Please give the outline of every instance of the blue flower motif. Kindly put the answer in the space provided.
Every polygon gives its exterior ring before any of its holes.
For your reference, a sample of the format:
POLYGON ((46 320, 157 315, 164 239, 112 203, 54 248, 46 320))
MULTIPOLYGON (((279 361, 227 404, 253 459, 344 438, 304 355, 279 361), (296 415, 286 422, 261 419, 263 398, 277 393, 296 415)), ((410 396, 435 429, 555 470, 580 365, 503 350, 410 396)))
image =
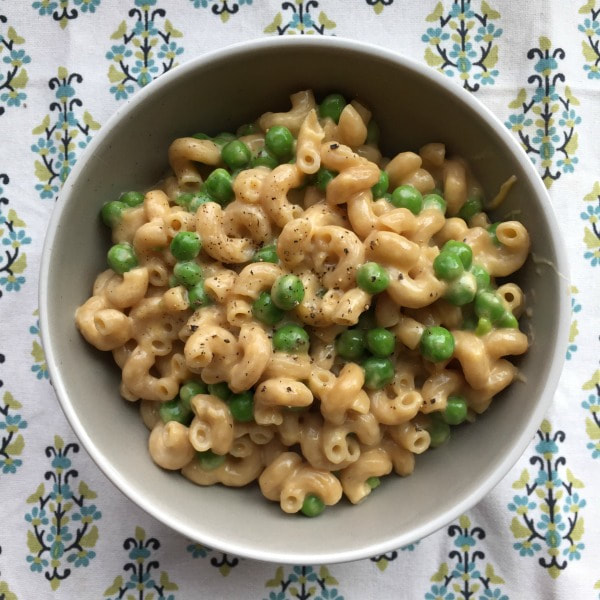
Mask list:
POLYGON ((448 592, 448 591, 445 585, 432 585, 430 592, 425 594, 425 600, 454 600, 455 596, 452 592, 448 592))
POLYGON ((586 445, 587 449, 592 450, 592 458, 595 459, 600 457, 600 444, 591 442, 590 442, 586 445))
MULTIPOLYGON (((587 206, 586 211, 581 213, 580 214, 581 219, 591 221, 592 223, 596 223, 600 221, 600 204, 597 206, 587 206)), ((579 310, 581 310, 581 306, 579 304, 579 310)), ((574 309, 573 310, 575 312, 579 312, 574 309)))
POLYGON ((44 184, 40 183, 35 185, 35 189, 39 192, 42 199, 46 198, 51 199, 55 197, 59 190, 58 186, 49 184, 50 183, 44 184))
POLYGON ((584 65, 583 69, 588 72, 588 79, 600 79, 600 68, 596 65, 591 65, 587 64, 585 65, 584 65))
MULTIPOLYGON (((49 374, 46 367, 45 363, 43 364, 36 364, 31 367, 31 371, 35 373, 38 380, 41 380, 42 378, 49 379, 49 374)), ((23 281, 21 284, 24 283, 24 280, 22 277, 23 281)), ((2 281, 0 278, 0 285, 2 281)), ((18 291, 18 287, 17 289, 16 291, 18 291)))
MULTIPOLYGON (((62 454, 57 454, 53 459, 51 465, 55 469, 66 470, 70 468, 72 464, 70 459, 62 454)), ((64 488, 66 486, 68 488, 68 484, 64 484, 62 487, 64 488)), ((56 483, 54 487, 56 488, 56 483)))
POLYGON ((11 231, 8 238, 3 238, 2 243, 4 245, 10 245, 15 248, 16 248, 22 245, 26 245, 31 243, 31 238, 25 236, 25 232, 22 230, 17 231, 11 231))
POLYGON ((67 557, 67 561, 73 563, 75 567, 88 567, 90 562, 96 555, 94 551, 81 550, 83 551, 71 554, 67 557))
POLYGON ((578 25, 578 30, 587 35, 600 35, 600 22, 586 18, 583 24, 578 25))
POLYGON ((135 546, 129 553, 129 558, 132 560, 141 559, 146 560, 151 554, 150 550, 145 547, 135 546))
POLYGON ((84 13, 88 12, 95 13, 96 9, 100 4, 100 0, 75 0, 75 4, 80 7, 81 11, 84 13))
POLYGON ((330 589, 324 589, 321 594, 315 597, 315 600, 344 600, 343 596, 341 596, 336 588, 332 588, 330 589))
POLYGON ((461 11, 461 7, 460 3, 454 3, 451 9, 450 13, 452 17, 456 18, 460 16, 462 12, 464 18, 470 18, 474 17, 474 13, 471 9, 471 5, 470 1, 464 3, 464 10, 465 11, 461 11))
POLYGON ((151 73, 157 73, 158 69, 153 59, 149 59, 146 65, 144 65, 144 62, 140 60, 136 60, 135 64, 132 69, 132 74, 138 74, 137 83, 142 87, 143 87, 151 82, 153 78, 151 73))
POLYGON ((434 28, 431 27, 427 29, 425 34, 423 34, 421 38, 423 42, 427 43, 431 43, 436 46, 440 41, 444 41, 449 39, 450 35, 442 30, 440 27, 434 28))
POLYGON ((455 58, 463 57, 465 56, 470 58, 474 58, 478 55, 474 50, 472 45, 469 41, 465 46, 464 51, 459 43, 454 43, 452 49, 449 54, 450 57, 455 58))
POLYGON ((177 46, 176 42, 170 42, 169 45, 163 43, 158 54, 158 58, 162 59, 167 58, 170 60, 176 56, 180 55, 184 52, 183 48, 177 46))
POLYGON ((505 126, 513 131, 517 131, 523 128, 532 124, 532 119, 526 118, 524 114, 514 114, 509 116, 509 120, 505 122, 505 126))
POLYGON ((498 600, 509 600, 509 597, 507 595, 503 594, 500 588, 496 588, 495 590, 488 588, 480 598, 480 600, 485 600, 489 599, 498 600))
POLYGON ((42 569, 48 566, 48 561, 40 557, 35 557, 32 555, 28 555, 26 559, 30 563, 30 570, 33 572, 42 572, 42 569))
POLYGON ((132 51, 124 45, 112 45, 111 50, 106 53, 105 57, 110 60, 114 60, 119 63, 121 59, 128 57, 132 55, 132 51))
POLYGON ((15 415, 7 415, 4 422, 0 422, 0 430, 9 428, 9 426, 18 429, 27 429, 27 421, 22 420, 22 416, 17 414, 15 415))
POLYGON ((43 0, 33 2, 32 6, 36 11, 37 9, 40 16, 50 15, 54 12, 57 7, 57 3, 52 1, 43 0))
POLYGON ((27 98, 26 94, 22 92, 12 91, 14 92, 7 92, 0 95, 0 99, 2 102, 6 102, 7 106, 14 106, 19 107, 23 101, 27 98))
POLYGON ((581 543, 577 543, 567 547, 563 552, 563 556, 568 556, 569 560, 580 560, 581 556, 580 551, 585 548, 585 544, 581 543))
MULTIPOLYGON (((149 19, 146 24, 143 20, 138 20, 135 25, 133 31, 136 36, 149 36, 147 37, 155 36, 159 33, 157 28, 153 21, 149 19)), ((148 4, 147 2, 144 3, 148 4)))
POLYGON ((577 351, 578 347, 576 344, 569 344, 567 348, 566 355, 566 360, 571 360, 573 355, 577 351))
POLYGON ((77 120, 73 111, 66 111, 66 114, 63 112, 60 113, 57 119, 57 126, 56 124, 57 130, 67 126, 74 127, 78 126, 77 120))
POLYGON ((13 458, 9 458, 7 459, 0 459, 0 467, 2 468, 2 472, 6 474, 12 474, 16 473, 18 467, 22 466, 22 460, 13 458))
POLYGON ((156 5, 156 0, 135 0, 135 5, 141 8, 152 6, 156 5))
POLYGON ((98 511, 96 506, 93 504, 89 506, 83 506, 80 508, 80 512, 73 514, 72 519, 76 521, 82 520, 86 522, 90 522, 93 520, 99 520, 102 516, 102 512, 98 511))
POLYGON ((36 506, 31 511, 31 512, 25 515, 25 520, 31 524, 34 520, 39 520, 41 525, 47 525, 49 521, 46 515, 46 511, 36 506))
POLYGON ((513 544, 513 548, 519 551, 520 556, 533 556, 535 552, 541 551, 541 545, 536 542, 533 543, 528 541, 518 542, 513 544))
POLYGON ((539 470, 535 483, 540 486, 544 486, 549 485, 546 487, 552 487, 556 488, 562 485, 562 481, 559 476, 557 471, 551 470, 551 476, 548 475, 547 471, 543 470, 539 470))
POLYGON ((11 64, 14 66, 20 67, 21 65, 30 63, 31 59, 25 52, 24 50, 18 50, 14 49, 16 50, 11 50, 10 55, 4 57, 3 62, 7 64, 11 64))
POLYGON ((134 93, 134 86, 130 84, 118 84, 111 87, 110 90, 111 94, 115 95, 115 100, 128 99, 129 95, 134 93))
POLYGON ((495 38, 497 38, 501 36, 503 32, 502 28, 497 29, 493 23, 488 23, 485 27, 483 26, 479 27, 475 36, 475 41, 479 42, 484 41, 488 42, 495 38))
POLYGON ((536 130, 536 134, 532 141, 537 144, 548 144, 548 140, 556 143, 560 141, 560 138, 555 127, 549 127, 547 132, 543 129, 539 128, 536 130))
POLYGON ((594 267, 600 264, 600 252, 599 252, 588 251, 584 253, 584 258, 588 260, 590 260, 591 266, 594 267))
POLYGON ((594 394, 589 394, 588 399, 583 401, 581 405, 584 409, 588 410, 593 407, 596 406, 600 406, 600 397, 594 394))
POLYGON ((50 529, 50 532, 47 537, 48 541, 52 542, 54 541, 63 542, 67 542, 72 540, 72 535, 65 526, 61 526, 59 531, 56 526, 52 525, 50 529), (59 535, 61 540, 56 540, 59 535))
MULTIPOLYGON (((562 515, 559 513, 554 514, 552 521, 549 515, 545 513, 541 515, 540 521, 538 521, 537 526, 539 530, 547 530, 550 524, 553 523, 554 525, 554 530, 558 530, 563 531, 565 528, 565 523, 562 518, 562 515)), ((557 533, 551 529, 549 532, 552 533, 557 533)))
POLYGON ((539 60, 534 67, 534 70, 539 73, 543 73, 545 72, 554 70, 558 68, 558 63, 556 59, 550 56, 548 56, 539 60))
POLYGON ((549 101, 555 101, 559 99, 559 95, 556 91, 556 87, 553 85, 549 85, 547 90, 545 86, 543 86, 536 88, 533 98, 533 103, 543 103, 546 99, 549 101))
POLYGON ((513 512, 524 512, 535 509, 536 505, 534 502, 530 502, 528 496, 516 496, 516 494, 513 498, 513 502, 508 504, 508 509, 513 512), (525 510, 519 511, 519 508, 525 508, 525 510))
POLYGON ((54 142, 52 138, 48 139, 43 138, 39 138, 36 144, 31 145, 31 150, 36 153, 41 154, 52 154, 56 152, 56 148, 54 142))
POLYGON ((466 572, 462 565, 454 569, 451 574, 453 578, 465 578, 476 579, 480 578, 481 574, 476 568, 475 562, 468 562, 466 572))
POLYGON ((564 126, 568 124, 568 126, 572 127, 581 123, 581 117, 578 116, 575 110, 571 109, 572 110, 566 110, 562 112, 562 117, 559 121, 559 126, 564 126))
POLYGON ((16 292, 20 291, 21 286, 25 283, 26 279, 22 276, 16 276, 8 276, 0 277, 0 286, 3 286, 7 292, 15 291, 16 292))
POLYGON ((565 505, 563 507, 563 512, 576 512, 580 509, 586 506, 587 503, 585 499, 581 498, 578 493, 574 493, 573 496, 567 497, 565 505))
POLYGON ((305 577, 307 581, 317 581, 317 575, 309 565, 304 568, 304 574, 301 566, 294 566, 293 571, 290 575, 288 579, 293 582, 298 581, 299 577, 305 577))
POLYGON ((495 79, 499 74, 499 70, 495 69, 490 71, 486 70, 481 72, 477 72, 474 77, 477 80, 483 85, 492 85, 495 83, 495 79))
POLYGON ((199 558, 197 557, 205 558, 210 550, 210 549, 197 543, 193 543, 186 547, 186 551, 192 554, 193 558, 199 558))
POLYGON ((269 597, 269 598, 264 600, 286 600, 285 594, 282 592, 270 592, 269 597))
POLYGON ((558 452, 558 446, 554 440, 547 438, 549 439, 544 439, 540 441, 536 444, 535 449, 536 453, 543 455, 548 454, 554 454, 558 452))
MULTIPOLYGON (((302 24, 305 28, 309 28, 313 26, 314 22, 311 16, 308 12, 305 12, 302 18, 302 24)), ((300 18, 298 13, 295 13, 292 18, 289 25, 291 29, 296 29, 300 28, 301 23, 300 18)))
POLYGON ((72 97, 75 95, 75 91, 73 87, 66 83, 62 83, 57 89, 55 94, 56 98, 62 101, 72 97))
MULTIPOLYGON (((582 307, 575 299, 573 296, 571 299, 571 305, 572 311, 573 313, 577 313, 581 311, 582 307)), ((600 204, 597 208, 598 214, 600 217, 600 204)))
POLYGON ((475 539, 470 535, 466 534, 462 534, 457 536, 453 544, 459 548, 467 547, 471 547, 475 545, 475 539))
POLYGON ((570 157, 568 158, 561 159, 557 161, 557 166, 562 168, 563 173, 570 173, 574 172, 574 167, 578 162, 578 157, 570 157))

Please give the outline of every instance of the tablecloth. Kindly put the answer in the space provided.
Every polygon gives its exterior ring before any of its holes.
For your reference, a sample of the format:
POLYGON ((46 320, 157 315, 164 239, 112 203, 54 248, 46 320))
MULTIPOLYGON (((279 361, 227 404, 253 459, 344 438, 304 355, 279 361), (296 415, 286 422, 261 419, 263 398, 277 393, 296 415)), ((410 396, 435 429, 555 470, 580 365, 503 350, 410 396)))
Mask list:
POLYGON ((600 0, 576 0, 441 0, 2 0, 0 10, 0 600, 77 599, 240 599, 297 600, 418 599, 600 599, 600 320, 598 316, 600 254, 600 0), (550 192, 572 267, 572 321, 565 368, 552 406, 520 461, 483 501, 447 527, 410 546, 350 564, 285 566, 242 559, 187 540, 153 519, 124 497, 100 472, 69 428, 52 389, 39 337, 37 279, 45 230, 60 188, 84 148, 119 105, 161 74, 202 53, 245 39, 280 35, 334 35, 372 42, 408 55, 439 71, 488 105, 524 147, 550 192))

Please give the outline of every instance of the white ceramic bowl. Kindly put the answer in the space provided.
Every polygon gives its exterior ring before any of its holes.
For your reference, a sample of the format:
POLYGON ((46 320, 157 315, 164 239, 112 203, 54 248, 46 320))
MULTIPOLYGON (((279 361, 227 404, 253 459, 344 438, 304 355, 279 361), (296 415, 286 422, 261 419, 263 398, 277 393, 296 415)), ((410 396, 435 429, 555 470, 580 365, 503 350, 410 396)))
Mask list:
POLYGON ((432 69, 380 48, 338 38, 300 38, 268 39, 237 45, 199 57, 160 77, 119 109, 99 131, 66 182, 50 222, 43 255, 40 286, 41 329, 49 369, 60 403, 77 435, 95 461, 121 491, 156 518, 194 540, 242 556, 285 563, 310 564, 360 559, 411 543, 444 526, 480 500, 499 482, 526 448, 551 401, 563 363, 569 320, 568 269, 565 250, 546 190, 527 156, 503 125, 471 95, 432 69), (318 93, 340 91, 350 98, 359 97, 372 108, 382 131, 382 143, 387 153, 416 148, 429 141, 443 141, 450 151, 466 158, 490 197, 511 174, 519 179, 498 217, 515 210, 531 233, 533 254, 542 261, 529 260, 515 279, 526 291, 532 314, 523 326, 532 332, 533 347, 519 363, 526 382, 513 384, 474 425, 462 428, 445 447, 417 457, 415 474, 408 478, 390 477, 362 504, 355 507, 344 501, 315 520, 284 515, 277 504, 264 500, 255 486, 239 490, 218 486, 202 488, 155 466, 147 453, 147 432, 135 407, 119 398, 120 373, 109 354, 95 351, 80 337, 73 322, 74 309, 89 296, 95 274, 104 268, 109 238, 96 216, 102 204, 126 189, 144 189, 154 183, 167 166, 167 147, 174 138, 196 131, 215 132, 232 129, 267 110, 287 110, 289 93, 311 87, 318 93))

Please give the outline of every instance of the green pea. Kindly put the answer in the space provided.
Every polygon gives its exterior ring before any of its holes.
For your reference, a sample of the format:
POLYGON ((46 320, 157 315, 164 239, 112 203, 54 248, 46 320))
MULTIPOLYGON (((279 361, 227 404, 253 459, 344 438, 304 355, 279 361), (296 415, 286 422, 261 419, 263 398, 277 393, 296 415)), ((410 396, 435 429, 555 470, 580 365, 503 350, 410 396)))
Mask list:
POLYGON ((295 275, 287 274, 277 278, 272 287, 271 294, 274 304, 279 308, 283 310, 291 310, 300 304, 304 298, 305 294, 304 286, 301 279, 295 275))
POLYGON ((477 319, 473 316, 475 315, 469 314, 471 315, 468 315, 463 318, 462 327, 463 330, 472 331, 476 330, 477 324, 477 319))
POLYGON ((177 262, 173 270, 173 274, 180 285, 191 288, 202 281, 202 270, 199 264, 192 260, 190 261, 177 262))
POLYGON ((133 247, 128 243, 123 242, 112 246, 107 253, 107 259, 109 267, 118 274, 123 274, 138 266, 138 262, 133 247))
POLYGON ((322 167, 317 171, 315 178, 315 183, 316 187, 322 191, 325 191, 329 183, 337 176, 338 173, 339 172, 322 167))
POLYGON ((381 169, 378 182, 371 188, 373 195, 373 199, 378 199, 384 196, 384 194, 388 191, 389 185, 389 176, 387 172, 381 169))
POLYGON ((442 416, 445 422, 450 425, 458 425, 465 421, 467 414, 467 403, 465 397, 458 395, 448 396, 446 409, 443 411, 442 416))
POLYGON ((222 147, 228 143, 235 140, 236 136, 229 132, 222 132, 213 138, 213 142, 220 147, 222 147))
POLYGON ((473 196, 468 198, 461 208, 459 212, 458 216, 468 222, 471 218, 482 211, 482 203, 479 197, 473 196))
POLYGON ((377 123, 372 118, 367 127, 367 133, 366 144, 377 144, 379 140, 380 136, 380 129, 377 123))
POLYGON ((446 442, 450 437, 450 426, 446 422, 436 417, 427 428, 430 435, 430 448, 436 448, 446 442))
POLYGON ((196 133, 191 135, 193 138, 201 140, 211 140, 211 137, 204 133, 200 132, 201 133, 196 133))
POLYGON ((239 140, 233 140, 224 146, 221 151, 221 158, 230 169, 238 169, 247 165, 251 159, 251 151, 245 143, 239 140))
POLYGON ((169 288, 177 287, 181 284, 177 281, 177 278, 172 274, 169 276, 168 283, 169 288))
POLYGON ((394 334, 387 329, 379 327, 368 331, 366 335, 366 345, 368 349, 374 356, 381 357, 386 357, 394 353, 396 340, 394 334))
POLYGON ((423 198, 421 192, 411 185, 402 185, 394 189, 391 200, 392 205, 398 208, 405 208, 411 211, 413 214, 418 215, 423 207, 423 198))
POLYGON ((498 295, 491 291, 483 291, 477 293, 474 306, 477 316, 488 318, 493 323, 501 319, 505 312, 505 307, 502 301, 498 295))
POLYGON ((181 402, 179 398, 170 401, 161 403, 159 410, 159 414, 163 422, 167 423, 171 421, 175 421, 187 426, 191 423, 194 415, 190 407, 181 402))
POLYGON ((294 144, 294 138, 288 127, 276 125, 270 128, 265 135, 265 146, 273 155, 281 161, 288 160, 292 155, 294 144))
POLYGON ((191 409, 191 399, 195 396, 199 394, 207 394, 208 392, 207 386, 203 382, 196 380, 190 380, 185 383, 180 387, 179 394, 180 400, 184 407, 191 409))
POLYGON ((353 361, 361 358, 365 352, 365 331, 358 329, 347 329, 338 336, 335 342, 335 349, 337 354, 341 357, 347 360, 353 361))
POLYGON ((187 206, 188 211, 195 214, 200 206, 208 202, 215 202, 215 199, 210 196, 205 189, 193 194, 187 206))
POLYGON ((222 455, 216 455, 212 450, 208 450, 203 452, 197 452, 196 455, 202 469, 207 471, 216 469, 222 465, 226 461, 226 456, 222 455))
POLYGON ((226 401, 230 399, 232 395, 232 393, 228 386, 226 382, 221 382, 212 384, 207 385, 209 394, 213 395, 222 400, 226 401))
POLYGON ((380 486, 381 482, 380 478, 375 476, 373 476, 368 478, 365 482, 369 487, 373 490, 380 486))
POLYGON ((459 277, 463 273, 464 269, 463 265, 458 256, 449 252, 442 250, 442 252, 434 259, 433 264, 435 274, 438 279, 442 279, 447 281, 451 281, 459 277))
POLYGON ((423 209, 427 209, 434 208, 445 214, 447 207, 447 203, 440 194, 435 193, 431 193, 426 195, 423 200, 423 209))
POLYGON ((118 201, 112 201, 103 205, 100 213, 103 223, 107 226, 113 228, 119 223, 125 210, 129 208, 125 203, 118 201))
POLYGON ((444 296, 447 301, 456 306, 463 306, 469 304, 474 300, 477 290, 477 283, 473 273, 465 272, 451 283, 444 296))
POLYGON ((279 262, 279 258, 277 252, 277 248, 275 244, 271 245, 265 246, 256 251, 252 259, 252 262, 265 262, 277 264, 279 262))
POLYGON ((145 194, 140 192, 132 191, 128 191, 120 195, 119 200, 125 204, 130 207, 134 207, 139 205, 144 202, 145 194))
POLYGON ((195 309, 206 306, 212 304, 212 300, 206 291, 203 280, 201 280, 190 288, 188 291, 188 301, 191 308, 195 310, 195 309))
POLYGON ((194 193, 186 192, 184 193, 180 193, 176 196, 175 201, 176 204, 185 208, 187 208, 189 205, 194 196, 194 193))
POLYGON ((307 494, 303 502, 302 506, 301 511, 305 516, 310 517, 315 517, 319 515, 324 511, 325 507, 323 500, 318 496, 314 494, 307 494))
POLYGON ((242 422, 249 422, 254 420, 254 400, 252 391, 245 391, 238 394, 234 394, 229 400, 229 409, 235 421, 242 422))
POLYGON ((325 97, 319 106, 319 116, 322 118, 331 118, 336 124, 338 123, 342 112, 347 103, 344 97, 341 94, 335 93, 325 97))
POLYGON ((239 127, 236 133, 238 137, 241 137, 250 135, 255 134, 260 132, 260 128, 254 123, 248 123, 239 127))
POLYGON ((270 169, 275 169, 279 163, 276 157, 266 148, 263 148, 257 152, 255 156, 253 156, 250 162, 250 166, 254 168, 262 166, 267 167, 270 169))
POLYGON ((365 375, 365 381, 364 385, 367 389, 374 390, 380 389, 386 386, 393 380, 395 373, 393 365, 389 358, 370 357, 363 362, 362 365, 365 375))
POLYGON ((226 204, 233 198, 234 194, 232 186, 232 177, 224 168, 218 168, 211 172, 207 178, 205 184, 206 191, 213 199, 222 204, 226 204))
POLYGON ((442 251, 450 253, 458 257, 463 265, 464 269, 468 270, 471 267, 473 255, 471 247, 466 243, 454 240, 449 240, 443 245, 442 251))
POLYGON ((484 317, 480 317, 478 320, 477 325, 475 329, 475 334, 478 336, 482 336, 490 332, 492 328, 492 322, 488 318, 484 317))
POLYGON ((390 280, 389 275, 384 267, 374 262, 367 262, 360 267, 357 271, 356 280, 359 287, 370 294, 376 294, 384 291, 389 286, 390 280))
POLYGON ((491 279, 489 274, 487 270, 481 266, 474 263, 471 267, 470 271, 474 276, 476 280, 478 290, 488 290, 491 285, 491 279))
POLYGON ((454 351, 455 343, 453 335, 446 328, 438 326, 432 326, 424 330, 420 342, 420 349, 423 356, 428 360, 435 362, 441 362, 447 360, 452 357, 454 351))
POLYGON ((502 317, 497 321, 497 326, 501 328, 518 328, 518 322, 514 315, 509 311, 505 311, 502 317))
POLYGON ((252 310, 253 316, 262 322, 268 325, 273 325, 282 319, 285 314, 284 311, 276 306, 271 296, 268 292, 262 292, 252 305, 252 310))
POLYGON ((170 246, 171 252, 177 261, 182 261, 190 260, 198 256, 202 246, 200 238, 196 232, 179 231, 172 240, 170 246))
POLYGON ((496 230, 500 222, 496 222, 491 225, 487 228, 487 230, 491 238, 493 243, 497 246, 501 246, 501 242, 498 239, 496 234, 496 230))
POLYGON ((308 333, 301 327, 295 324, 287 324, 277 329, 273 336, 273 347, 278 351, 290 352, 296 354, 303 353, 307 353, 309 348, 310 342, 308 333))

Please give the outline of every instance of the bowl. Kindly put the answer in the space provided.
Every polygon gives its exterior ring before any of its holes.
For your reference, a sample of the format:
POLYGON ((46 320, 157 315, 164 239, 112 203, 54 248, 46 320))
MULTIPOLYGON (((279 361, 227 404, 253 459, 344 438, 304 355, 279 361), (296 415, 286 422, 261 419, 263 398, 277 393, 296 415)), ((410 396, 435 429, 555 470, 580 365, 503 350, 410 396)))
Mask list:
POLYGON ((66 181, 53 214, 44 247, 40 284, 40 309, 42 337, 52 381, 63 410, 85 448, 111 481, 135 503, 176 531, 206 545, 244 557, 293 564, 330 563, 364 558, 409 544, 443 527, 483 498, 498 483, 525 450, 552 399, 564 359, 570 314, 566 253, 545 187, 525 153, 499 120, 467 92, 434 70, 385 49, 340 38, 303 38, 267 39, 234 45, 187 62, 157 79, 120 108, 95 136, 66 181), (276 504, 263 499, 256 485, 243 489, 195 486, 178 474, 157 468, 147 453, 147 432, 135 407, 119 398, 120 372, 109 355, 90 348, 74 325, 74 310, 89 297, 94 276, 104 268, 109 237, 96 216, 102 204, 126 189, 144 189, 155 183, 167 166, 167 149, 172 139, 197 131, 228 131, 268 110, 288 110, 290 93, 310 87, 318 93, 340 91, 350 98, 359 98, 372 108, 382 131, 382 146, 388 153, 414 149, 430 141, 444 141, 450 151, 467 159, 490 198, 512 174, 518 180, 498 214, 502 216, 515 211, 530 231, 533 255, 514 279, 526 290, 531 314, 523 327, 531 332, 532 346, 519 363, 524 379, 511 385, 474 424, 463 428, 443 449, 418 456, 415 473, 408 478, 389 477, 366 502, 355 506, 342 502, 315 520, 285 515, 276 504))

